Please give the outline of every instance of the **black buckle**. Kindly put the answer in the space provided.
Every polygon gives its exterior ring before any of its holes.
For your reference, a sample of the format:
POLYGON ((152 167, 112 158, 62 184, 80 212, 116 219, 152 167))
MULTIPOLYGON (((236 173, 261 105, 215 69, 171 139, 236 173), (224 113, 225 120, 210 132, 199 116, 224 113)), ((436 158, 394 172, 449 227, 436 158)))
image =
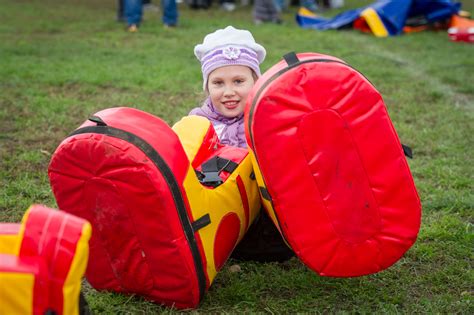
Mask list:
POLYGON ((230 160, 216 156, 215 156, 202 164, 202 169, 200 172, 196 170, 195 171, 199 180, 201 184, 211 187, 216 187, 220 185, 224 182, 222 178, 218 175, 223 171, 231 173, 237 168, 239 164, 230 160))
POLYGON ((200 181, 203 185, 212 187, 216 187, 222 184, 223 182, 222 178, 219 176, 219 172, 218 171, 216 172, 212 172, 200 173, 204 176, 200 179, 200 181))

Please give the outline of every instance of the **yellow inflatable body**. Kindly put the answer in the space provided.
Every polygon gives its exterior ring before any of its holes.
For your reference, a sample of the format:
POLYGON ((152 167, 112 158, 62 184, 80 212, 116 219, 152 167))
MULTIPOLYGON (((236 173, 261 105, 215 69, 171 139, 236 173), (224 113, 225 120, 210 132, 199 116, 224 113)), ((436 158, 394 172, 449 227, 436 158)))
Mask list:
POLYGON ((243 237, 260 210, 260 196, 253 172, 252 162, 247 150, 233 147, 224 147, 220 146, 210 122, 206 118, 195 116, 187 116, 177 123, 172 128, 178 136, 184 149, 188 159, 196 168, 190 167, 183 184, 194 217, 198 218, 209 214, 211 223, 207 228, 199 232, 207 262, 207 273, 211 283, 217 272, 225 262, 235 246, 243 237), (217 148, 219 153, 213 154, 232 163, 232 159, 239 161, 238 165, 228 176, 222 184, 214 188, 202 184, 196 176, 196 170, 202 174, 202 167, 200 154, 204 147, 210 153, 217 148))

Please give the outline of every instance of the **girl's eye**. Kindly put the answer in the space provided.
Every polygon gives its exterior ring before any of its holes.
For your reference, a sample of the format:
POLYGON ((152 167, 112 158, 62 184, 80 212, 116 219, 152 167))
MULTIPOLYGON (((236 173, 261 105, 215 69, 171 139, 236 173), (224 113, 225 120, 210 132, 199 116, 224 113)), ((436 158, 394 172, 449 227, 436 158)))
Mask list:
POLYGON ((212 84, 217 85, 222 85, 222 81, 213 81, 212 84))
POLYGON ((237 79, 236 78, 235 83, 240 84, 244 82, 244 80, 242 79, 237 79))

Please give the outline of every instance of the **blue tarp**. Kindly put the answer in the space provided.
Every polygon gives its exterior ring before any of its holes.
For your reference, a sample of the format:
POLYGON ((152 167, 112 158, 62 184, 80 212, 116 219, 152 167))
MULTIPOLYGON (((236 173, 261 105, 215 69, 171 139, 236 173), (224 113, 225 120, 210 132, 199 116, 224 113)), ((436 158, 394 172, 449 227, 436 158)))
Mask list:
POLYGON ((461 7, 460 3, 450 0, 379 0, 365 7, 346 11, 332 18, 327 18, 306 14, 297 14, 296 20, 301 27, 321 30, 336 29, 351 27, 353 22, 360 17, 362 12, 369 8, 375 11, 389 35, 396 35, 402 33, 403 28, 406 24, 407 20, 416 18, 418 21, 422 21, 426 24, 445 20, 458 13, 461 7))

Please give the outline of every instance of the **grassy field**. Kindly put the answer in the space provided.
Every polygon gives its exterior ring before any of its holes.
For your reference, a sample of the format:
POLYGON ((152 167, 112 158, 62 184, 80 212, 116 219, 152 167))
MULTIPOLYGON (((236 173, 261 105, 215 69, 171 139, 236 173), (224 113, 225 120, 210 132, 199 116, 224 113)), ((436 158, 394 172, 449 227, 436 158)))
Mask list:
MULTIPOLYGON (((0 165, 0 221, 14 222, 20 220, 25 209, 32 203, 42 203, 52 207, 56 205, 48 183, 47 168, 51 155, 60 141, 90 115, 101 109, 117 106, 135 107, 157 115, 172 124, 202 100, 200 67, 192 52, 194 46, 210 31, 230 24, 251 30, 257 40, 267 48, 268 56, 261 69, 266 70, 288 52, 320 52, 342 58, 369 78, 384 96, 389 113, 402 141, 414 149, 415 158, 409 162, 423 205, 422 225, 417 242, 400 261, 387 270, 371 276, 347 279, 319 277, 295 259, 279 264, 240 263, 241 272, 231 272, 228 267, 234 262, 229 262, 219 275, 202 302, 199 312, 326 313, 444 313, 473 314, 473 257, 474 196, 473 192, 474 116, 474 45, 449 42, 446 31, 420 33, 384 39, 349 30, 320 32, 300 29, 294 21, 294 8, 284 14, 285 24, 253 26, 249 7, 229 13, 214 8, 208 11, 192 11, 180 4, 180 26, 175 29, 163 29, 158 13, 146 12, 144 25, 137 34, 129 34, 115 20, 115 1, 71 0, 67 1, 51 0, 36 1, 16 0, 0 0, 0 165)), ((115 314, 170 313, 177 312, 145 301, 140 298, 97 292, 84 282, 84 290, 92 310, 97 313, 115 314)), ((347 8, 371 2, 346 0, 347 8)), ((466 1, 464 8, 473 13, 474 3, 466 1)))

